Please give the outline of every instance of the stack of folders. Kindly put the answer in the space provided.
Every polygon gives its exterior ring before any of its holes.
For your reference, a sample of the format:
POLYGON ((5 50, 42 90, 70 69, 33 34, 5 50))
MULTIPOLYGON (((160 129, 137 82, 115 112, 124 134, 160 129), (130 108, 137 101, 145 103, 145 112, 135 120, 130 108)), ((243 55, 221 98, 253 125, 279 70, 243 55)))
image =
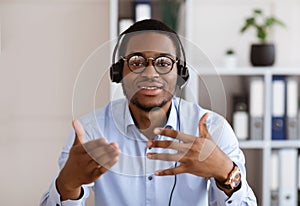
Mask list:
POLYGON ((283 140, 287 139, 290 140, 298 138, 298 99, 298 80, 296 77, 274 76, 272 83, 272 140, 283 140))
POLYGON ((250 139, 253 140, 262 140, 263 138, 263 134, 264 124, 263 126, 264 121, 263 116, 264 118, 264 98, 265 98, 264 94, 265 90, 263 77, 253 77, 250 79, 249 94, 249 104, 250 124, 250 139))
POLYGON ((299 173, 299 158, 297 149, 285 148, 286 149, 272 150, 272 157, 271 166, 272 170, 271 181, 271 206, 298 206, 298 191, 300 186, 298 181, 299 173))

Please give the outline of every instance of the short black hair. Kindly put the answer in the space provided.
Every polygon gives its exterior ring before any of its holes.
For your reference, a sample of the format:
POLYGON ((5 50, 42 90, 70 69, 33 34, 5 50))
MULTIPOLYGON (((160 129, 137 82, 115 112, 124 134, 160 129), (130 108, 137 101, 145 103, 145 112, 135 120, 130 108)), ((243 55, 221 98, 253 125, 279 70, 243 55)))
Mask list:
POLYGON ((179 59, 180 59, 181 53, 181 49, 183 50, 178 34, 170 27, 164 23, 158 20, 154 19, 144 19, 146 20, 142 20, 135 23, 126 30, 120 34, 120 37, 123 37, 121 42, 120 43, 119 52, 119 56, 124 56, 129 39, 133 36, 145 31, 148 31, 160 33, 165 35, 169 37, 172 41, 176 49, 176 54, 179 59))

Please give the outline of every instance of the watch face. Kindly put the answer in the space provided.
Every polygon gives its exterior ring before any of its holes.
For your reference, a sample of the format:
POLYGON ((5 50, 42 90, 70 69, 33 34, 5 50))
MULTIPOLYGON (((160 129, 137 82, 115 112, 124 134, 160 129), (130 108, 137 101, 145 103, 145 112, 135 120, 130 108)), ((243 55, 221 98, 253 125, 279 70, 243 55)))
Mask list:
POLYGON ((238 170, 234 176, 233 175, 232 185, 231 183, 232 188, 236 188, 238 185, 239 187, 239 185, 241 181, 241 174, 239 170, 238 170))
POLYGON ((239 186, 241 181, 241 173, 237 165, 235 165, 233 169, 228 176, 227 180, 223 183, 218 182, 219 185, 221 185, 221 187, 228 189, 233 189, 239 186))

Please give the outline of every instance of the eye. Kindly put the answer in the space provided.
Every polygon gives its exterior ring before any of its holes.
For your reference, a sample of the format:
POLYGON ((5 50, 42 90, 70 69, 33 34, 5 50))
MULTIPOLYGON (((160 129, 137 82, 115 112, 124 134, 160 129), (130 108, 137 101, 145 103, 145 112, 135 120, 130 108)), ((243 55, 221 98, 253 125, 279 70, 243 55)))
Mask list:
POLYGON ((133 68, 137 68, 144 67, 146 62, 145 58, 141 56, 132 56, 128 61, 129 67, 133 68))
POLYGON ((160 67, 164 67, 168 68, 172 66, 173 63, 171 59, 167 57, 160 57, 158 58, 157 58, 155 62, 155 66, 160 67))

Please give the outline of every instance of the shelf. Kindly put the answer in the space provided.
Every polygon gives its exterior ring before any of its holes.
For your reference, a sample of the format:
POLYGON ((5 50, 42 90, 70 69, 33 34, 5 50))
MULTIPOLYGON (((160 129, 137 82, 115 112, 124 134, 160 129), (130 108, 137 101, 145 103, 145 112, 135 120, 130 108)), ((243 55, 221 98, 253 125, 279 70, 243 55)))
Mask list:
POLYGON ((239 140, 239 142, 240 148, 245 149, 262 149, 266 148, 270 146, 272 149, 291 148, 299 148, 300 150, 300 140, 275 140, 271 141, 255 140, 239 140))
POLYGON ((222 67, 217 67, 213 69, 212 68, 206 69, 201 70, 199 73, 201 75, 226 75, 230 76, 243 75, 249 76, 250 75, 263 75, 267 73, 270 73, 270 69, 262 68, 252 68, 248 67, 238 68, 233 69, 222 67))
POLYGON ((300 67, 298 68, 289 68, 265 67, 244 67, 236 68, 232 69, 223 67, 217 67, 213 69, 212 68, 204 69, 201 70, 196 72, 200 74, 198 75, 225 75, 230 76, 241 75, 239 76, 262 75, 268 74, 275 75, 300 75, 300 67))
POLYGON ((241 149, 263 149, 268 145, 265 141, 259 140, 239 140, 239 145, 241 149))
POLYGON ((278 149, 283 148, 300 148, 300 140, 273 140, 271 143, 271 147, 275 149, 278 148, 278 149))

